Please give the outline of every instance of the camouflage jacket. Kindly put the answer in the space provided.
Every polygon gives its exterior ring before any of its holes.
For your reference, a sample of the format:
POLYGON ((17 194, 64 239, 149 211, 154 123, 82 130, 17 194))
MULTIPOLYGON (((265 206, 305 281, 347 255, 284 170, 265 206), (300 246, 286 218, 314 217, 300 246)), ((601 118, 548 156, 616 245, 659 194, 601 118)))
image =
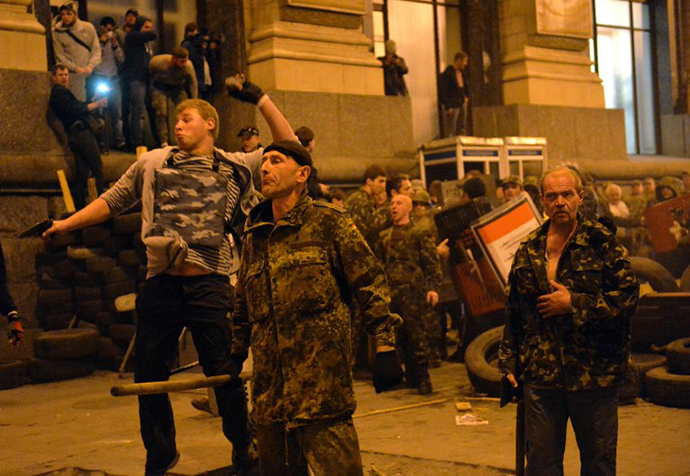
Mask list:
POLYGON ((513 373, 530 386, 563 388, 574 391, 617 385, 622 381, 630 351, 630 320, 636 309, 639 296, 639 286, 632 271, 626 250, 618 244, 613 234, 603 226, 578 215, 578 226, 563 250, 556 272, 556 281, 566 286, 571 292, 571 312, 565 315, 543 319, 536 309, 537 297, 552 292, 547 278, 546 243, 549 221, 525 238, 516 252, 509 278, 505 328, 499 351, 499 368, 504 373, 513 373))
POLYGON ((289 425, 298 425, 352 414, 356 406, 352 383, 350 300, 353 296, 360 302, 366 328, 375 337, 377 345, 395 345, 395 328, 400 322, 400 317, 389 312, 390 297, 384 270, 345 211, 337 206, 314 201, 304 194, 297 206, 274 224, 270 199, 262 202, 251 211, 245 230, 245 239, 236 289, 236 300, 233 318, 233 353, 244 354, 250 342, 253 353, 252 395, 254 416, 258 424, 283 422, 289 425))
POLYGON ((432 236, 429 232, 411 222, 405 225, 399 226, 395 225, 381 232, 379 242, 377 246, 377 255, 384 265, 389 282, 391 286, 410 284, 417 286, 424 282, 424 293, 431 290, 438 292, 441 286, 442 278, 439 256, 432 236))
POLYGON ((380 232, 391 225, 389 214, 386 208, 377 209, 375 202, 373 197, 361 188, 353 193, 345 200, 344 206, 350 214, 353 221, 371 248, 374 249, 380 232))

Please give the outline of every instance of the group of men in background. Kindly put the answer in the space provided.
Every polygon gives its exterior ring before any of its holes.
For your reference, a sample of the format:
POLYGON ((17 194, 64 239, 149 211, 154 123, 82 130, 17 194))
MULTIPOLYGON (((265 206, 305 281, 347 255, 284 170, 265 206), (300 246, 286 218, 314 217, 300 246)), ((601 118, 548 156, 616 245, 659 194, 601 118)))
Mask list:
POLYGON ((150 128, 157 143, 161 145, 171 143, 171 138, 166 126, 169 116, 168 99, 175 106, 185 99, 199 97, 212 102, 214 96, 220 89, 218 48, 220 41, 215 33, 202 31, 193 23, 186 25, 184 40, 180 46, 172 49, 169 54, 154 55, 153 42, 158 36, 154 29, 153 21, 131 8, 126 11, 124 24, 118 28, 114 19, 108 16, 102 18, 98 30, 93 24, 79 19, 75 4, 68 2, 59 7, 59 15, 54 19, 52 33, 55 61, 67 68, 71 76, 69 88, 78 100, 89 103, 97 93, 110 99, 101 114, 106 118, 108 147, 133 150, 142 145, 147 145, 145 131, 150 128), (146 127, 147 118, 156 126, 146 127))

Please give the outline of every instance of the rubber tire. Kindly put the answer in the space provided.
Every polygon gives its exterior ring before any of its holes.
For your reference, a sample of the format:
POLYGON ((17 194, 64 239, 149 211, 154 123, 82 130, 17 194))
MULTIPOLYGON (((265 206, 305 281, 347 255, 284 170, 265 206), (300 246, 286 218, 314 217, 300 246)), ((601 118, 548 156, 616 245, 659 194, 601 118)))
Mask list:
POLYGON ((135 213, 129 213, 118 216, 113 219, 113 230, 116 235, 133 235, 141 232, 141 215, 140 211, 135 213))
POLYGON ((122 236, 116 235, 104 241, 101 245, 103 249, 103 254, 110 256, 116 256, 118 252, 124 249, 127 249, 131 247, 131 237, 127 236, 122 236))
POLYGON ((49 275, 56 279, 60 280, 64 280, 71 279, 74 274, 79 271, 75 263, 72 260, 66 259, 57 263, 51 267, 49 271, 49 275))
POLYGON ((87 360, 60 360, 38 359, 34 358, 29 361, 28 373, 32 382, 39 383, 52 382, 89 376, 97 369, 95 363, 87 360))
POLYGON ((116 266, 116 261, 112 257, 97 257, 91 258, 86 260, 86 267, 88 272, 98 274, 102 274, 116 266))
MULTIPOLYGON (((99 368, 113 371, 117 371, 124 357, 124 352, 121 347, 116 344, 110 337, 101 337, 99 348, 99 352, 96 357, 95 360, 99 368)), ((131 357, 127 363, 129 364, 135 360, 131 357)))
POLYGON ((496 367, 490 365, 488 361, 491 359, 491 355, 497 352, 503 333, 503 326, 497 326, 481 334, 470 343, 465 353, 465 362, 466 368, 470 381, 477 392, 481 393, 485 393, 492 397, 496 397, 500 396, 500 381, 502 376, 496 367))
POLYGON ((74 283, 76 287, 82 287, 86 288, 95 287, 103 287, 104 281, 102 275, 93 273, 81 272, 76 272, 74 275, 74 283))
POLYGON ((640 353, 633 353, 630 365, 635 369, 639 376, 639 396, 646 399, 647 393, 645 383, 645 376, 648 371, 654 368, 666 365, 667 361, 666 357, 660 354, 640 353))
POLYGON ((38 283, 39 289, 48 290, 62 290, 70 288, 70 284, 58 279, 51 277, 47 272, 43 272, 38 275, 38 283))
POLYGON ((668 366, 671 373, 683 375, 690 375, 690 337, 676 340, 668 344, 666 348, 666 356, 668 360, 668 366))
POLYGON ((25 383, 27 371, 28 363, 18 360, 0 363, 0 390, 3 390, 21 387, 25 383))
POLYGON ((673 276, 665 267, 655 260, 636 256, 632 256, 630 259, 632 269, 638 280, 647 281, 655 292, 678 292, 679 288, 673 276))
POLYGON ((101 287, 84 287, 78 286, 74 288, 74 295, 75 299, 78 303, 82 301, 100 301, 102 298, 102 294, 101 287))
POLYGON ((112 237, 112 233, 110 229, 104 226, 95 225, 83 229, 81 233, 82 233, 82 239, 84 246, 89 247, 95 247, 102 244, 103 242, 112 237))
POLYGON ((60 261, 67 259, 67 255, 66 252, 59 252, 39 251, 36 255, 35 262, 36 268, 40 268, 45 266, 50 267, 60 261))
POLYGON ((103 301, 99 299, 100 300, 96 300, 78 301, 75 305, 76 311, 78 315, 81 319, 92 320, 94 315, 104 310, 103 305, 103 301))
POLYGON ((645 380, 645 386, 650 400, 654 403, 660 405, 679 408, 690 408, 690 375, 678 375, 670 373, 667 367, 657 367, 646 373, 645 380))
POLYGON ((136 332, 136 325, 132 324, 112 324, 109 329, 109 334, 112 339, 125 351, 129 345, 131 340, 134 336, 136 332))
MULTIPOLYGON (((98 327, 97 325, 93 323, 86 320, 80 320, 77 326, 78 329, 83 329, 92 330, 98 332, 99 332, 98 327)), ((100 337, 100 332, 99 335, 100 337)))
POLYGON ((112 319, 113 319, 112 324, 136 324, 136 311, 128 311, 130 312, 125 312, 111 313, 112 319))
POLYGON ((70 322, 74 316, 74 312, 63 312, 61 313, 42 313, 38 315, 38 321, 42 328, 48 331, 62 329, 66 329, 70 322))
POLYGON ((103 275, 104 282, 106 285, 111 284, 118 282, 131 280, 136 279, 137 275, 137 268, 124 268, 120 266, 117 266, 106 272, 103 275))
POLYGON ((118 257, 117 261, 119 266, 124 267, 139 267, 142 263, 137 253, 133 250, 123 250, 118 253, 118 257))
POLYGON ((55 236, 51 239, 45 243, 46 250, 53 252, 60 251, 64 251, 70 245, 74 245, 80 242, 76 233, 66 233, 66 234, 55 236))
POLYGON ((129 280, 117 282, 103 286, 103 298, 107 300, 114 300, 119 297, 125 295, 133 293, 136 291, 136 282, 132 279, 129 280))
POLYGON ((680 279, 680 291, 685 292, 690 292, 690 266, 687 266, 680 279))
POLYGON ((112 314, 107 311, 102 311, 94 314, 93 319, 94 323, 101 329, 108 329, 110 325, 111 325, 113 321, 112 314))
POLYGON ((100 336, 97 330, 91 329, 65 329, 52 331, 43 332, 36 335, 34 341, 34 352, 37 358, 56 360, 62 360, 79 359, 93 355, 98 352, 98 348, 100 336))
POLYGON ((53 306, 58 306, 65 303, 72 303, 72 291, 69 287, 65 289, 43 289, 38 291, 37 304, 40 308, 47 309, 53 306))

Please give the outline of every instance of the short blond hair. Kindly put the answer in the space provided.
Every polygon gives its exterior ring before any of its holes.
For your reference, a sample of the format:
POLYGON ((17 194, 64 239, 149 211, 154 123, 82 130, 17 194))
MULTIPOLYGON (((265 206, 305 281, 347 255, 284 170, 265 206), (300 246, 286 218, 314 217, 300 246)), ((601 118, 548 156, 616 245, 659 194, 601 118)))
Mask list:
POLYGON ((179 104, 176 108, 175 112, 176 116, 188 109, 195 109, 205 122, 207 119, 213 119, 215 123, 215 127, 211 130, 214 140, 217 139, 219 131, 219 117, 216 109, 208 102, 200 99, 187 99, 179 104))

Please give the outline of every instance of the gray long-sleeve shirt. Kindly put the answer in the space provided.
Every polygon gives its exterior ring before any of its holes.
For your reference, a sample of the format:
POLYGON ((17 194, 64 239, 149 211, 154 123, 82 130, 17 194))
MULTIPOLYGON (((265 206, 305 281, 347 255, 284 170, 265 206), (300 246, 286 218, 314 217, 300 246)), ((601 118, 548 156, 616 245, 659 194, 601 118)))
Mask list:
POLYGON ((55 22, 53 28, 53 45, 55 56, 57 61, 65 65, 72 72, 76 71, 77 67, 83 68, 90 67, 95 68, 101 61, 101 51, 100 42, 94 26, 90 23, 76 19, 74 24, 70 27, 64 27, 61 20, 55 22), (80 44, 69 35, 68 30, 76 37, 89 47, 87 48, 80 44))

